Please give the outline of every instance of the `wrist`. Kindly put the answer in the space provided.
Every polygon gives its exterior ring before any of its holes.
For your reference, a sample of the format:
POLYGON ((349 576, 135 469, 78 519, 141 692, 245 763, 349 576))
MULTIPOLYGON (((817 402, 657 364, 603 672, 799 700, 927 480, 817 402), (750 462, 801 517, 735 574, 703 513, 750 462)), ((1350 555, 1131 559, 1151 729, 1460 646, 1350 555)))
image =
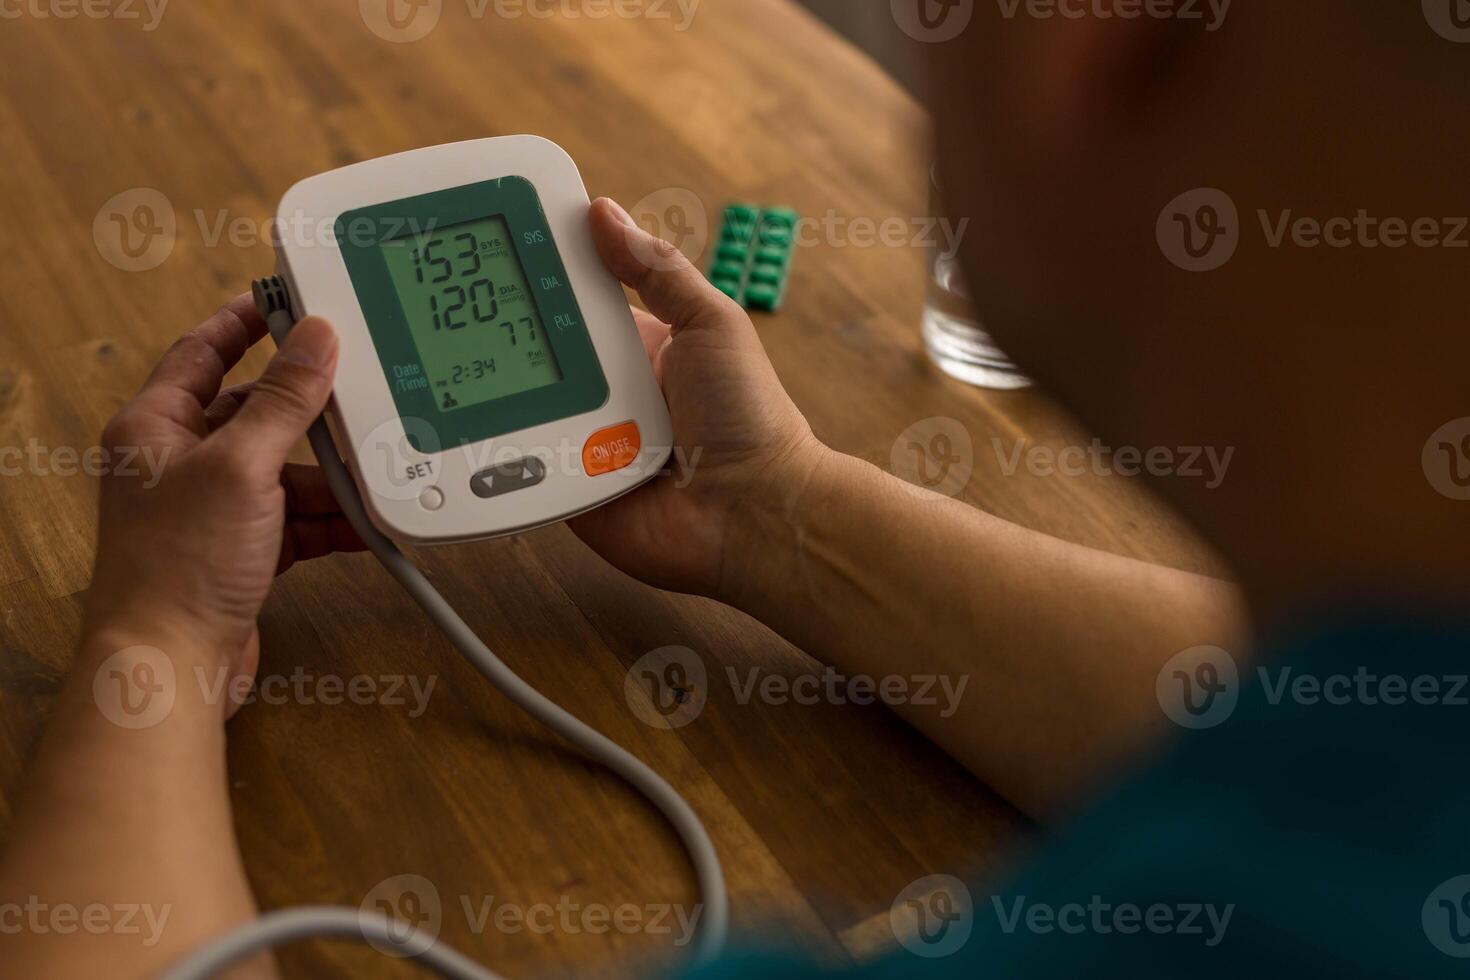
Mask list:
POLYGON ((739 495, 730 512, 717 585, 711 597, 727 605, 753 613, 750 597, 766 591, 768 583, 781 582, 782 593, 789 594, 792 570, 809 535, 809 517, 814 501, 826 498, 830 492, 828 485, 842 468, 843 456, 809 435, 762 470, 752 485, 739 495))
POLYGON ((103 620, 89 620, 84 627, 78 654, 78 660, 99 661, 122 649, 141 646, 152 647, 165 651, 170 658, 184 664, 209 666, 228 662, 228 657, 201 635, 175 624, 169 626, 147 625, 145 620, 122 617, 103 620))
POLYGON ((161 621, 139 616, 101 618, 89 615, 64 687, 63 716, 76 720, 100 718, 123 730, 173 731, 181 724, 194 731, 201 722, 210 726, 225 719, 229 707, 227 678, 233 672, 218 646, 176 624, 161 625, 161 621))
POLYGON ((99 566, 88 594, 83 625, 83 653, 91 653, 90 647, 120 649, 130 645, 148 645, 165 649, 182 661, 207 665, 228 664, 237 658, 254 625, 253 619, 237 623, 198 603, 194 591, 171 579, 137 573, 130 580, 119 568, 99 566))
POLYGON ((189 617, 167 608, 138 605, 123 609, 89 609, 84 624, 73 673, 92 674, 120 652, 131 650, 153 650, 159 653, 145 656, 155 660, 161 655, 178 678, 199 671, 209 672, 229 668, 234 660, 227 647, 189 617))

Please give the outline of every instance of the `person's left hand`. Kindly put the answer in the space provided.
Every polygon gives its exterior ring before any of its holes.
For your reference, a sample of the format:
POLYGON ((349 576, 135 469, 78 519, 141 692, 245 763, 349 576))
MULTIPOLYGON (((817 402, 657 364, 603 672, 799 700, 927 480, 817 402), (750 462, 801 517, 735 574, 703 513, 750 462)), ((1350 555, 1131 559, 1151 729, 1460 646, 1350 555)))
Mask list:
POLYGON ((248 294, 235 299, 168 349, 140 391, 106 427, 102 444, 114 462, 127 458, 157 463, 158 473, 136 464, 126 475, 113 468, 101 481, 98 553, 87 613, 88 633, 188 651, 252 679, 260 657, 255 621, 275 575, 297 560, 364 547, 345 520, 317 467, 286 464, 287 455, 329 401, 338 352, 337 336, 328 322, 310 317, 297 325, 258 381, 220 393, 222 378, 267 331, 248 294))

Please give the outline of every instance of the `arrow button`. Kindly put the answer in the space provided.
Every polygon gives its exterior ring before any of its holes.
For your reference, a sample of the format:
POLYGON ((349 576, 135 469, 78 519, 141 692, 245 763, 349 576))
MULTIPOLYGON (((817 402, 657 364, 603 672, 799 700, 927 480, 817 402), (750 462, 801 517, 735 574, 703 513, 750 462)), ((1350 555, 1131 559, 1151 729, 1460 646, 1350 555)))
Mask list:
POLYGON ((473 493, 483 499, 489 499, 537 485, 543 481, 546 475, 546 463, 538 457, 530 456, 484 469, 471 477, 470 486, 473 493))

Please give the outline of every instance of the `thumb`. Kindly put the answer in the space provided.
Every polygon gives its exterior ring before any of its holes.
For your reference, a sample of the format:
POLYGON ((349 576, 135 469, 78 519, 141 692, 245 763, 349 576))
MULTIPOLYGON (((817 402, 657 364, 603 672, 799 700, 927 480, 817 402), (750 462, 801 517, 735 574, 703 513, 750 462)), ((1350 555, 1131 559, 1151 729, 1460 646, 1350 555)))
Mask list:
POLYGON ((308 317, 296 325, 253 387, 243 406, 221 430, 218 439, 229 444, 229 450, 248 453, 258 465, 279 473, 290 451, 324 409, 330 397, 339 348, 338 338, 332 326, 322 318, 308 317))
POLYGON ((747 321, 742 308, 710 283, 678 248, 638 227, 630 215, 620 205, 608 198, 600 198, 592 204, 589 215, 594 241, 604 263, 619 280, 636 290, 648 311, 671 326, 674 333, 694 327, 721 326, 747 321))

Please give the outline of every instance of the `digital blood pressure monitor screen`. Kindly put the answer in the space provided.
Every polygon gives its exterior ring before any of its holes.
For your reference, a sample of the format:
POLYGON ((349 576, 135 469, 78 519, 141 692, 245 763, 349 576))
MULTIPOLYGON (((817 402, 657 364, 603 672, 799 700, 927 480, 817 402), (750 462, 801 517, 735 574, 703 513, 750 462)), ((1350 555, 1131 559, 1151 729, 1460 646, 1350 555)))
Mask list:
POLYGON ((562 381, 562 373, 503 215, 496 215, 381 242, 380 248, 429 385, 441 411, 452 411, 562 381))
POLYGON ((596 410, 608 400, 609 389, 566 268, 531 180, 513 175, 359 208, 342 214, 336 223, 338 245, 395 406, 415 447, 424 452, 480 441, 596 410), (440 445, 420 445, 425 422, 440 445))

